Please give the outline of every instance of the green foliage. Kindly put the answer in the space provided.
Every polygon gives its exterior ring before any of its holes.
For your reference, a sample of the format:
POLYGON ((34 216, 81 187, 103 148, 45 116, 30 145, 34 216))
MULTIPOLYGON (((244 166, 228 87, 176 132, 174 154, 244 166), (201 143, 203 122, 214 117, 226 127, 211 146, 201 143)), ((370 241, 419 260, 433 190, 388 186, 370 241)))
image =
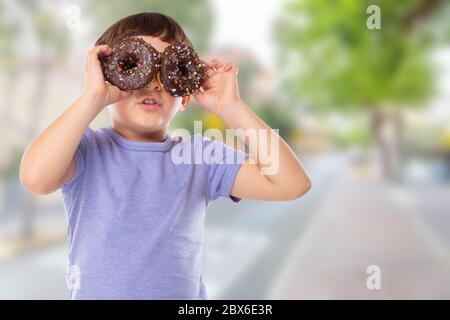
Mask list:
POLYGON ((416 25, 411 29, 405 27, 408 16, 422 4, 422 0, 402 1, 391 1, 387 0, 371 1, 337 0, 332 1, 322 0, 289 1, 276 24, 276 37, 278 45, 278 64, 285 74, 284 79, 285 86, 293 99, 301 99, 317 107, 360 110, 385 105, 400 106, 421 104, 432 94, 433 84, 433 72, 427 55, 431 46, 431 37, 426 25, 416 25), (377 4, 381 10, 381 29, 368 30, 366 20, 371 15, 365 12, 370 4, 377 4))
POLYGON ((279 129, 279 133, 282 138, 286 140, 290 141, 293 136, 295 132, 296 126, 294 119, 296 119, 292 115, 285 110, 274 105, 265 105, 254 110, 262 120, 263 119, 271 128, 275 129, 279 129))
POLYGON ((17 21, 12 20, 11 16, 8 15, 8 11, 6 6, 4 3, 0 2, 0 56, 0 62, 2 66, 5 63, 10 64, 12 59, 15 55, 14 39, 17 37, 20 32, 19 26, 17 21))
POLYGON ((0 167, 0 179, 9 179, 14 178, 19 176, 19 171, 21 160, 22 157, 25 150, 22 146, 14 146, 10 152, 12 156, 11 157, 7 163, 8 164, 4 167, 0 167))
MULTIPOLYGON (((176 116, 175 117, 171 124, 171 131, 172 131, 178 128, 183 128, 188 130, 192 135, 194 132, 194 121, 202 121, 202 127, 203 131, 213 128, 221 130, 225 134, 226 127, 222 120, 201 108, 196 106, 189 106, 186 111, 176 116)), ((293 138, 296 128, 294 117, 283 109, 271 104, 267 104, 254 109, 258 116, 266 122, 272 129, 279 129, 279 135, 289 142, 293 138)))
POLYGON ((241 59, 237 62, 239 66, 238 78, 239 88, 240 95, 242 99, 251 105, 256 107, 258 96, 257 98, 258 92, 252 87, 255 80, 260 76, 263 69, 252 56, 246 56, 241 59))
POLYGON ((41 53, 50 58, 60 58, 66 55, 70 47, 70 34, 64 24, 64 21, 57 18, 56 13, 45 7, 44 1, 23 0, 19 0, 18 3, 23 11, 29 16, 35 36, 39 44, 41 53))
POLYGON ((34 29, 42 47, 47 49, 51 48, 52 52, 50 52, 58 57, 64 56, 67 52, 69 48, 69 40, 68 35, 70 34, 65 26, 61 22, 57 20, 55 16, 49 12, 43 11, 39 12, 36 12, 33 17, 33 21, 34 29))
POLYGON ((334 144, 341 147, 356 146, 365 148, 369 147, 372 141, 371 133, 368 127, 363 125, 362 123, 353 123, 347 130, 343 131, 334 131, 330 132, 330 137, 334 144))
POLYGON ((195 106, 189 105, 185 111, 176 115, 173 119, 170 126, 170 132, 176 129, 181 128, 188 130, 192 135, 194 132, 194 121, 201 121, 206 113, 204 110, 199 107, 195 106))

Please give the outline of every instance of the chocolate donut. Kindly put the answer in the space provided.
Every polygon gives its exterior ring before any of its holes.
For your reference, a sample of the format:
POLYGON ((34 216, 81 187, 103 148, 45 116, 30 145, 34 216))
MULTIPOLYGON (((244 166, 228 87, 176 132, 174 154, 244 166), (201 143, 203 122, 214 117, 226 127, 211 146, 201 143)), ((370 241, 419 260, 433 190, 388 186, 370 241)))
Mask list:
POLYGON ((161 65, 159 75, 159 79, 165 90, 171 95, 176 97, 190 95, 201 87, 206 79, 206 67, 200 60, 197 54, 192 47, 187 44, 182 42, 178 42, 167 47, 166 48, 161 55, 161 65))
POLYGON ((141 38, 133 37, 128 37, 114 45, 112 54, 101 59, 102 68, 105 80, 122 90, 136 90, 144 88, 155 76, 159 68, 160 55, 158 51, 141 38))

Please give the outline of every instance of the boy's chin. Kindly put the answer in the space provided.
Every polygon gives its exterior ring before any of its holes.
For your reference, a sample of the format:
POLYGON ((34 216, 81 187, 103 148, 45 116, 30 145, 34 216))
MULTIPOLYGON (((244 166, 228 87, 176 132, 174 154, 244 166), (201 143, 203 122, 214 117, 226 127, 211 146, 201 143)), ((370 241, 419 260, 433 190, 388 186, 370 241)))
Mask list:
POLYGON ((133 122, 133 126, 143 132, 156 131, 160 129, 164 125, 164 121, 165 120, 160 117, 146 117, 148 118, 143 118, 137 119, 133 122))

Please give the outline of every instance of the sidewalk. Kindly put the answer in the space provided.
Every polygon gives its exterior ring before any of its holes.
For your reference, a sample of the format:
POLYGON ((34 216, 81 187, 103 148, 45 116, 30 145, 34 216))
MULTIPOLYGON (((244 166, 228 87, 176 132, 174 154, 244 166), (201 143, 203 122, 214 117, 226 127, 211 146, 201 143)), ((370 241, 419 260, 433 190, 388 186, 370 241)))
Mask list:
POLYGON ((271 291, 269 299, 446 299, 450 299, 450 252, 438 241, 433 233, 404 202, 400 201, 388 185, 369 175, 363 175, 350 168, 335 185, 336 186, 323 201, 305 233, 301 235, 289 262, 285 266, 271 291), (366 286, 367 275, 366 270, 369 265, 378 265, 381 270, 381 290, 369 290, 366 286))

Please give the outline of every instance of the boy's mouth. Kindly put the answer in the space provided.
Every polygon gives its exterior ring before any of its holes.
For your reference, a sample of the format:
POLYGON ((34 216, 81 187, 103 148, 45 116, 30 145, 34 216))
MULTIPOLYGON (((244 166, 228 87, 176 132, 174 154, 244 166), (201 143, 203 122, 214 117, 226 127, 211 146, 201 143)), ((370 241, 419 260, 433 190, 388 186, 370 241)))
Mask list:
POLYGON ((161 104, 159 100, 158 100, 153 96, 145 96, 147 97, 143 97, 139 102, 139 105, 143 108, 149 110, 155 110, 160 108, 161 106, 161 104))

